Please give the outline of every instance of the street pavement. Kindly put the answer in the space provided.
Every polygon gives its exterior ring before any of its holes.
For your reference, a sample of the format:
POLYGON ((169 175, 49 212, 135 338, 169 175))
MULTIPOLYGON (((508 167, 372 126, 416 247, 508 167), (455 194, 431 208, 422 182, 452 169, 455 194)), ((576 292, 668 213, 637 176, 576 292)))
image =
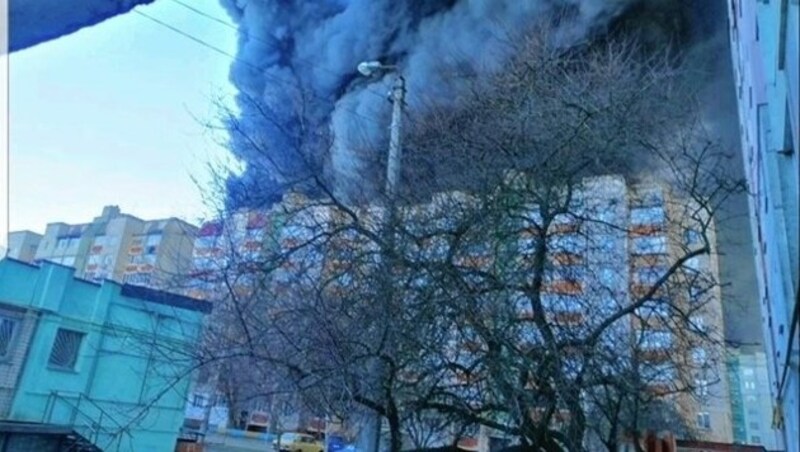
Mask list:
POLYGON ((250 452, 254 451, 267 452, 274 452, 271 442, 260 439, 241 437, 224 436, 217 434, 210 434, 205 440, 204 452, 250 452))

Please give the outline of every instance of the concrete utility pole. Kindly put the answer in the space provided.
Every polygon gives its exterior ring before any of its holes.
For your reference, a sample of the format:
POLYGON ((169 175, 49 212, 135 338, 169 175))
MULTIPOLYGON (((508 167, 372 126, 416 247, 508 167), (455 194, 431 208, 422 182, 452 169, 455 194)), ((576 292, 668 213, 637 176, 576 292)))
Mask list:
POLYGON ((387 167, 386 195, 390 203, 394 205, 398 181, 400 177, 402 152, 401 143, 402 116, 405 96, 405 81, 402 75, 398 75, 392 88, 391 97, 393 104, 390 132, 389 152, 388 156, 387 167))
MULTIPOLYGON (((387 168, 385 193, 386 197, 386 210, 384 214, 384 233, 390 248, 394 246, 394 235, 392 229, 395 218, 395 212, 397 192, 401 171, 402 147, 401 142, 402 122, 405 94, 405 79, 398 73, 389 98, 393 103, 390 131, 389 151, 387 161, 387 168)), ((380 439, 382 427, 382 417, 376 413, 370 421, 362 440, 369 452, 380 452, 380 439)), ((397 66, 384 65, 376 61, 359 63, 358 70, 363 76, 370 76, 379 71, 397 71, 397 66)), ((386 275, 389 287, 393 284, 391 280, 391 263, 383 262, 388 267, 386 275)), ((381 363, 376 363, 374 371, 378 376, 384 372, 381 363)))

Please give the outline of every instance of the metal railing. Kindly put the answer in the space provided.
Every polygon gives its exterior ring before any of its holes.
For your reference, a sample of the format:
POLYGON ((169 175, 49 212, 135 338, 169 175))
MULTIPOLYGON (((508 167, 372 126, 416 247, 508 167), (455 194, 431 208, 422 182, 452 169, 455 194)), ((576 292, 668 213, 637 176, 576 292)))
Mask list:
POLYGON ((113 418, 110 414, 97 403, 82 393, 61 393, 57 391, 50 391, 43 415, 42 422, 68 426, 74 431, 93 445, 103 450, 107 450, 116 442, 115 450, 119 450, 121 436, 128 434, 127 429, 113 418), (69 411, 68 423, 59 417, 54 419, 58 403, 66 406, 69 411), (109 439, 107 447, 100 447, 97 442, 101 440, 102 435, 109 439))

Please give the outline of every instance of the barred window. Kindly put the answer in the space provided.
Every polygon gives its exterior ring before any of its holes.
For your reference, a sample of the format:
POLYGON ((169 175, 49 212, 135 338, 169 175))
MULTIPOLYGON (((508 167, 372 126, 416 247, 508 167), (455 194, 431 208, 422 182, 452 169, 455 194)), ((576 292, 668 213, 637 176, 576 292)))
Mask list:
POLYGON ((49 359, 48 365, 59 368, 73 370, 76 366, 81 344, 85 334, 80 332, 59 328, 51 352, 49 359))
POLYGON ((0 359, 4 359, 8 357, 12 350, 13 342, 17 328, 18 322, 17 320, 9 317, 0 316, 0 359))

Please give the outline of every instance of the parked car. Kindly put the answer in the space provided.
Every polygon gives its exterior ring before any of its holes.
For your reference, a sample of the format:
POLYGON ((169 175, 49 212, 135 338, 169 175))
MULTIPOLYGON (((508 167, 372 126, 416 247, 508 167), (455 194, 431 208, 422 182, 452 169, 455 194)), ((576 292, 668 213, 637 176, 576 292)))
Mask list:
POLYGON ((316 439, 312 435, 301 433, 284 433, 280 435, 279 440, 273 441, 273 447, 276 452, 324 452, 324 444, 316 439))

